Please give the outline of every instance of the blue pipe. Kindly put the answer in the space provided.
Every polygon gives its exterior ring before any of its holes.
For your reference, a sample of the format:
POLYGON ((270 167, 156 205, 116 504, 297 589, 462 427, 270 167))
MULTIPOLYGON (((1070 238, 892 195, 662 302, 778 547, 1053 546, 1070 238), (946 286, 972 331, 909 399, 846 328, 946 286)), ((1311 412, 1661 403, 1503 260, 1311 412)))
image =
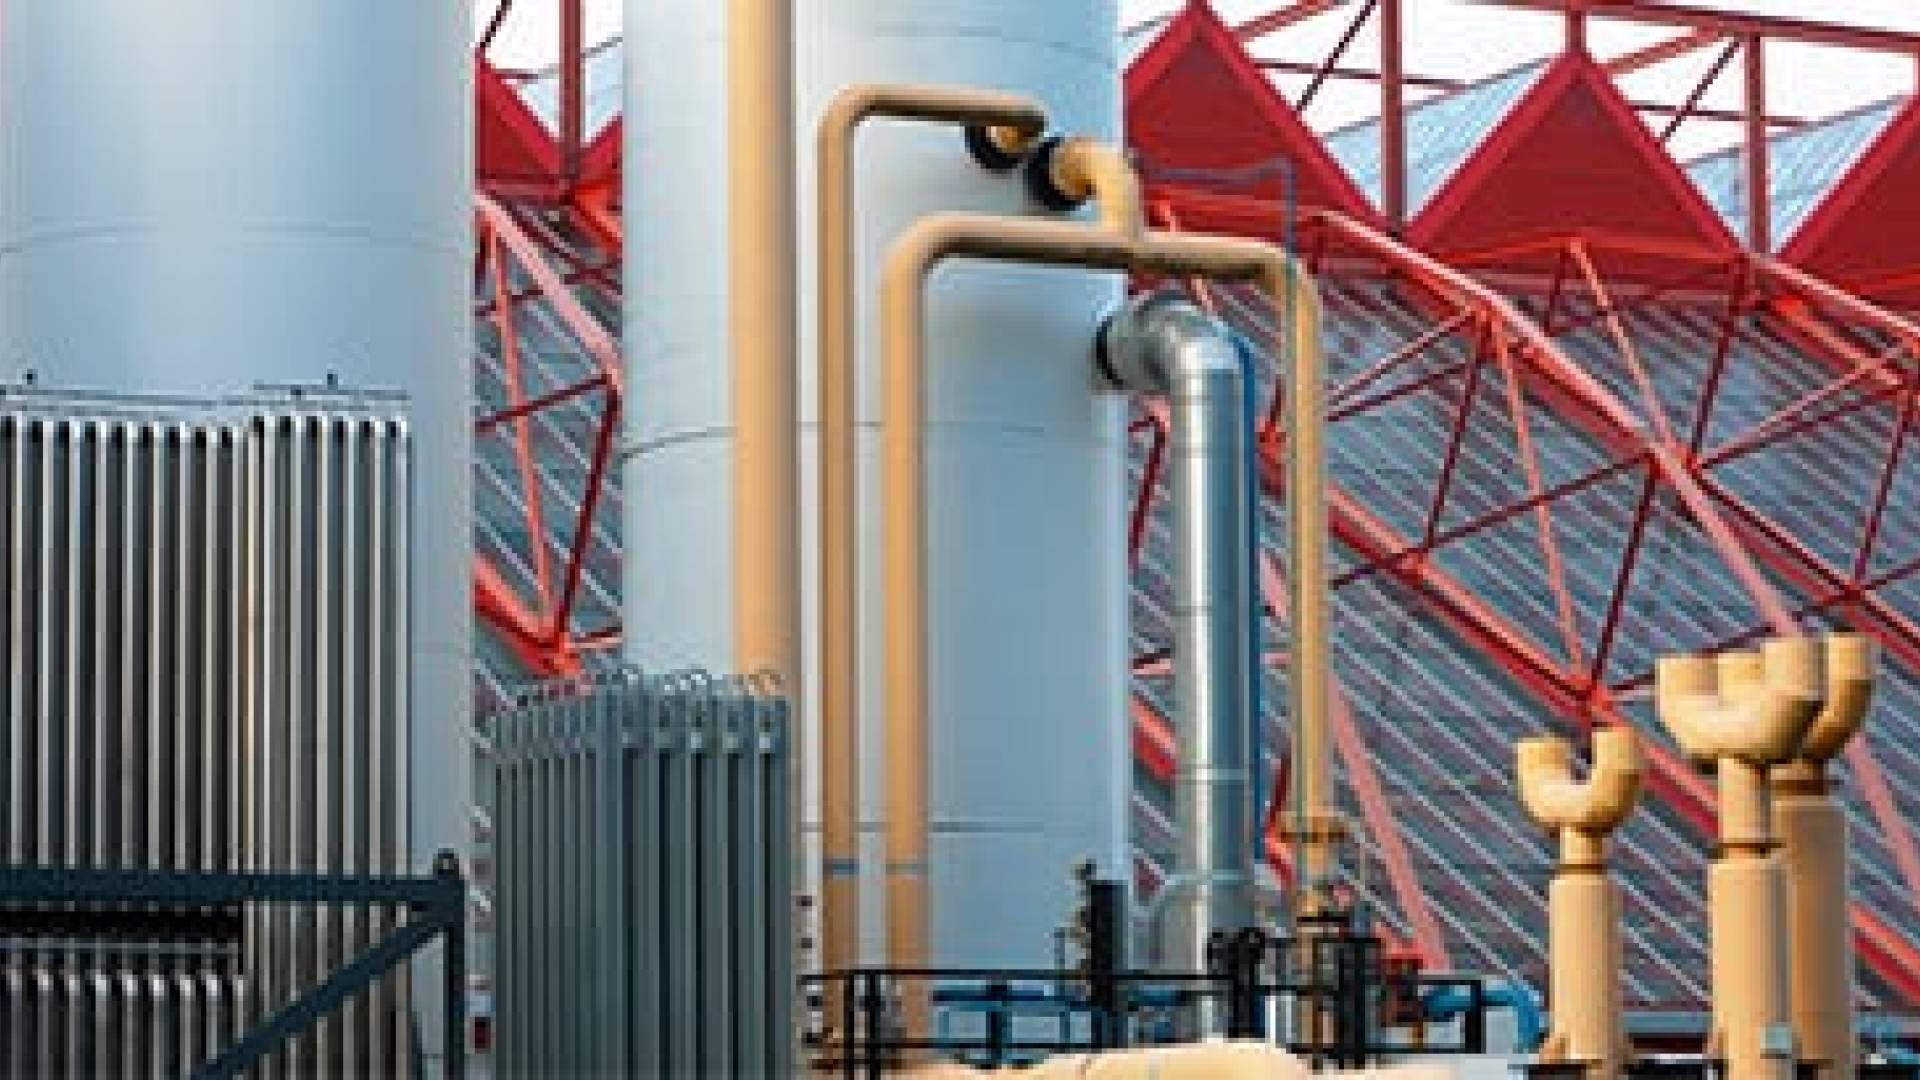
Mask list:
MULTIPOLYGON (((1537 994, 1523 983, 1503 983, 1485 987, 1480 998, 1485 1006, 1511 1009, 1515 1015, 1517 1028, 1515 1052, 1533 1053, 1544 1040, 1548 1020, 1537 994)), ((1422 997, 1422 1010, 1429 1022, 1447 1022, 1458 1018, 1472 1007, 1472 995, 1465 986, 1447 986, 1434 989, 1422 997)))

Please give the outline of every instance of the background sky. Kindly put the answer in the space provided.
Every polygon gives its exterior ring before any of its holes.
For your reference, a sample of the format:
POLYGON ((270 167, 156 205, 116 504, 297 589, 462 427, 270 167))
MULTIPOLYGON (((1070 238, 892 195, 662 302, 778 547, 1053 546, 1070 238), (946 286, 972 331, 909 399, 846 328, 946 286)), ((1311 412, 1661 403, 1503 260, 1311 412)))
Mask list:
MULTIPOLYGON (((1407 67, 1414 74, 1474 79, 1557 50, 1562 39, 1559 16, 1492 8, 1462 0, 1405 0, 1407 67)), ((1819 117, 1913 89, 1916 60, 1788 43, 1769 45, 1769 108, 1780 114, 1819 117)), ((1696 6, 1794 16, 1920 32, 1920 0, 1691 0, 1696 6)), ((556 53, 557 0, 515 0, 492 56, 505 67, 536 68, 551 63, 556 53)), ((1316 62, 1326 55, 1360 5, 1351 3, 1253 44, 1256 57, 1316 62)), ((1714 60, 1714 49, 1704 51, 1630 76, 1622 82, 1629 95, 1678 103, 1714 60)), ((1371 116, 1376 111, 1377 91, 1367 84, 1333 82, 1323 89, 1306 116, 1312 126, 1325 130, 1371 116)), ((1591 46, 1602 58, 1625 52, 1677 31, 1601 22, 1590 31, 1591 46)), ((1673 144, 1683 159, 1739 140, 1736 125, 1691 120, 1673 144)), ((589 43, 619 34, 622 0, 585 0, 589 43)), ((1177 9, 1184 0, 1122 0, 1123 24, 1132 26, 1177 9)), ((1215 8, 1231 22, 1284 6, 1285 0, 1215 0, 1215 8)), ((1737 63, 1723 74, 1705 104, 1737 109, 1741 92, 1737 63)), ((1378 54, 1371 30, 1363 31, 1346 57, 1347 64, 1373 66, 1378 54)), ((501 0, 475 0, 476 27, 485 25, 501 0)), ((1283 76, 1277 80, 1290 98, 1296 98, 1307 79, 1283 76)), ((1078 0, 1032 0, 1037 3, 1070 3, 1078 0)))

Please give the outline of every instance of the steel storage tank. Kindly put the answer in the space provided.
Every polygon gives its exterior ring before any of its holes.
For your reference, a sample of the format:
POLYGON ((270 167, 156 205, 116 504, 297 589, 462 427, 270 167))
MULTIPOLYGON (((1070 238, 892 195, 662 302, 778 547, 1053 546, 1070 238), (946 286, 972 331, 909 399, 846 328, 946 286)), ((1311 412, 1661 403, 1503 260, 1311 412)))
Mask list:
MULTIPOLYGON (((1094 390, 1089 357, 1094 328, 1119 295, 1118 280, 1070 273, 967 265, 941 271, 931 285, 929 410, 933 959, 939 964, 1044 964, 1073 900, 1072 863, 1090 857, 1111 874, 1126 873, 1126 573, 1123 542, 1123 404, 1094 390)), ((626 262, 628 381, 635 402, 624 437, 627 655, 644 666, 731 669, 732 422, 727 309, 726 3, 638 0, 628 3, 627 233, 639 257, 626 262)), ((834 94, 855 82, 932 83, 1025 92, 1043 101, 1061 129, 1113 139, 1120 128, 1117 14, 1113 0, 799 0, 796 13, 797 159, 799 163, 803 568, 807 671, 817 670, 816 539, 813 231, 815 127, 834 94)), ((862 854, 868 875, 862 922, 865 960, 880 960, 881 754, 877 269, 887 245, 916 216, 944 209, 1034 213, 1017 178, 987 174, 970 162, 955 129, 872 124, 862 136, 858 173, 860 388, 862 854)), ((805 821, 817 845, 819 799, 815 740, 809 735, 805 821)))
POLYGON ((418 505, 412 508, 410 762, 429 781, 410 784, 409 851, 423 872, 438 848, 468 848, 471 708, 470 495, 471 56, 469 14, 461 4, 362 0, 30 0, 0 4, 0 379, 87 390, 217 397, 247 393, 264 384, 325 384, 402 391, 408 398, 418 505))

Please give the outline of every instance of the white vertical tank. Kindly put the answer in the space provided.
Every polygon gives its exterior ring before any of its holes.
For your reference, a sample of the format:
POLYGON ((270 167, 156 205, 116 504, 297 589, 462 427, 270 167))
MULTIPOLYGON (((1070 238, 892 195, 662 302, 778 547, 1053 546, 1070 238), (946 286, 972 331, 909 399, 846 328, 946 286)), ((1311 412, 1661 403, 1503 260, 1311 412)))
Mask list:
POLYGON ((14 0, 0 4, 0 380, 17 381, 30 371, 43 386, 205 397, 245 394, 260 384, 319 384, 331 377, 348 387, 402 390, 411 400, 417 502, 414 513, 410 850, 421 869, 441 847, 465 851, 470 834, 471 558, 471 44, 465 5, 407 0, 14 0))
MULTIPOLYGON (((1073 861, 1093 858, 1105 874, 1126 875, 1128 766, 1122 404, 1095 392, 1090 363, 1094 329, 1119 296, 1119 281, 1080 274, 965 265, 937 273, 931 290, 929 420, 934 962, 945 965, 1050 963, 1053 930, 1069 915, 1073 861)), ((625 439, 627 652, 644 665, 731 667, 730 512, 732 438, 726 307, 726 4, 707 0, 633 0, 628 4, 627 347, 632 410, 625 439)), ((1043 101, 1061 130, 1118 138, 1120 81, 1115 0, 799 0, 796 20, 801 229, 803 488, 808 668, 817 671, 815 281, 812 267, 816 124, 840 88, 860 82, 921 82, 1025 92, 1043 101)), ((941 209, 1034 213, 1017 177, 988 175, 969 160, 956 130, 871 124, 862 137, 858 175, 861 476, 862 836, 869 883, 862 919, 865 959, 881 959, 881 667, 876 270, 888 245, 916 217, 941 209)), ((818 827, 817 761, 809 754, 807 822, 818 827)))

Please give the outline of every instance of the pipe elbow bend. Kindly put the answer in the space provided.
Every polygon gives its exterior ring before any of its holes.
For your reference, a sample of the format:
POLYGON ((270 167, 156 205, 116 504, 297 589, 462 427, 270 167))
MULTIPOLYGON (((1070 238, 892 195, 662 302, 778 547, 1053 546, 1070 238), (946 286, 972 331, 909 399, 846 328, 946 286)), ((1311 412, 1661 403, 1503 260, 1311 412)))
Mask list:
POLYGON ((1862 634, 1837 632, 1827 635, 1825 642, 1826 691, 1824 704, 1808 730, 1797 755, 1800 760, 1823 764, 1838 756, 1848 742, 1861 728, 1872 703, 1877 657, 1872 639, 1862 634))
POLYGON ((1043 140, 1030 154, 1027 174, 1029 191, 1040 204, 1061 213, 1073 210, 1091 201, 1097 206, 1101 224, 1120 235, 1137 238, 1145 230, 1139 179, 1121 149, 1085 137, 1074 136, 1043 140))
POLYGON ((1619 827, 1633 808, 1640 790, 1641 764, 1638 740, 1629 728, 1609 728, 1595 732, 1592 765, 1586 780, 1580 782, 1572 777, 1570 748, 1563 739, 1548 737, 1524 740, 1517 747, 1521 799, 1530 815, 1541 825, 1552 830, 1571 829, 1601 836, 1619 827))
POLYGON ((1656 667, 1656 706, 1662 721, 1689 757, 1699 763, 1729 757, 1764 766, 1784 763, 1796 756, 1824 701, 1822 655, 1816 643, 1804 636, 1769 640, 1758 652, 1728 652, 1715 657, 1683 656, 1661 658, 1656 667))

